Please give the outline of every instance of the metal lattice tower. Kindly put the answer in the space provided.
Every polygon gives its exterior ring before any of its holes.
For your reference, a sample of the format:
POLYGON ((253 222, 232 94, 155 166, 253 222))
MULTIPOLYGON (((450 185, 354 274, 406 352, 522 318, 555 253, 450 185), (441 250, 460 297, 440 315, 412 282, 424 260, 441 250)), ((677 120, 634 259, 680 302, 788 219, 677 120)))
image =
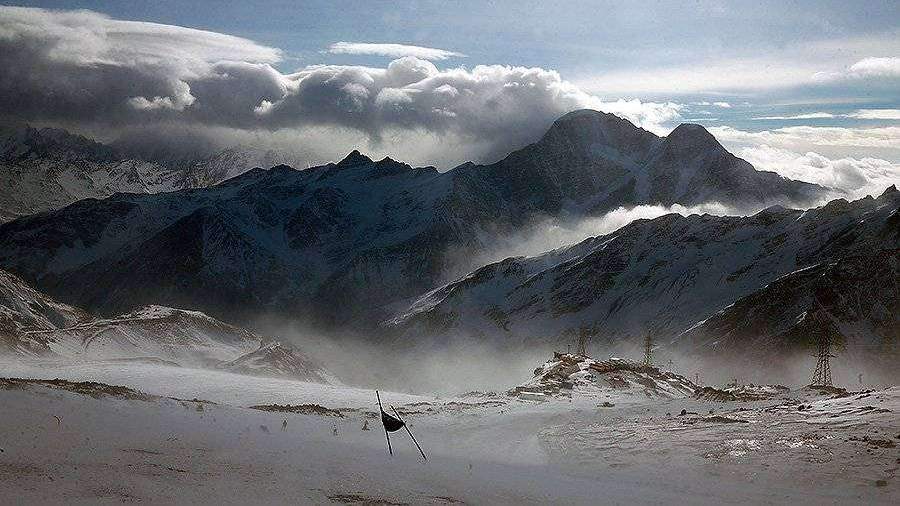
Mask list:
POLYGON ((834 357, 831 353, 831 341, 827 332, 820 332, 817 341, 817 363, 811 379, 811 386, 833 386, 829 358, 834 357))
POLYGON ((653 342, 651 334, 646 334, 644 342, 644 365, 648 367, 652 367, 652 352, 653 342))

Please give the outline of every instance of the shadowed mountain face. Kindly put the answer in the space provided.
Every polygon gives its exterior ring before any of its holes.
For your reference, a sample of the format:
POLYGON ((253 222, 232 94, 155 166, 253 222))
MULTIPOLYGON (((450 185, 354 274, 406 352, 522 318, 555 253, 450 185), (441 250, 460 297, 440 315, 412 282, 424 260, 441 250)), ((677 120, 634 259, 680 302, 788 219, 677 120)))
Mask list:
POLYGON ((247 320, 267 311, 331 326, 354 322, 365 325, 388 315, 397 303, 430 289, 460 267, 451 251, 464 251, 469 258, 491 245, 493 240, 524 228, 537 218, 594 216, 622 205, 653 203, 689 205, 713 200, 733 205, 760 205, 774 201, 805 203, 818 198, 823 188, 758 171, 725 151, 701 126, 684 125, 662 139, 617 117, 594 111, 577 111, 558 120, 541 140, 487 167, 467 163, 443 174, 432 168, 416 168, 388 159, 375 162, 355 151, 339 163, 298 171, 286 166, 251 171, 213 187, 153 195, 118 194, 104 200, 86 199, 58 211, 23 218, 0 226, 0 265, 22 276, 57 298, 108 314, 154 303, 196 308, 233 321, 247 320))
MULTIPOLYGON (((684 334, 674 343, 679 349, 697 355, 722 355, 729 358, 742 357, 751 361, 770 360, 798 347, 815 348, 815 341, 822 332, 827 332, 836 349, 846 348, 852 355, 874 357, 895 361, 898 357, 892 349, 900 339, 900 249, 869 250, 837 260, 819 263, 787 275, 744 297, 684 334)), ((895 232, 900 230, 900 223, 895 223, 895 232)))
POLYGON ((701 125, 683 124, 663 138, 636 127, 626 120, 610 114, 584 110, 569 113, 555 122, 541 140, 509 155, 499 162, 486 166, 464 165, 453 171, 460 198, 477 195, 487 186, 504 199, 549 215, 569 212, 576 215, 597 214, 625 205, 654 204, 672 205, 676 203, 688 206, 713 201, 736 206, 762 206, 774 204, 805 206, 822 199, 822 188, 811 184, 788 180, 774 173, 757 171, 748 163, 730 154, 701 125))
POLYGON ((700 347, 719 341, 728 350, 745 346, 762 351, 751 338, 779 340, 765 354, 803 345, 793 322, 804 312, 814 311, 813 300, 836 305, 830 314, 846 330, 858 329, 856 341, 885 342, 897 338, 897 300, 896 253, 900 243, 900 193, 893 186, 878 198, 869 197, 852 202, 840 200, 804 212, 775 206, 748 217, 689 216, 667 215, 651 220, 638 220, 612 233, 539 256, 510 258, 481 268, 420 298, 385 324, 395 333, 410 340, 449 335, 506 342, 511 346, 569 342, 585 326, 599 344, 638 339, 649 332, 663 343, 685 334, 679 346, 700 347))

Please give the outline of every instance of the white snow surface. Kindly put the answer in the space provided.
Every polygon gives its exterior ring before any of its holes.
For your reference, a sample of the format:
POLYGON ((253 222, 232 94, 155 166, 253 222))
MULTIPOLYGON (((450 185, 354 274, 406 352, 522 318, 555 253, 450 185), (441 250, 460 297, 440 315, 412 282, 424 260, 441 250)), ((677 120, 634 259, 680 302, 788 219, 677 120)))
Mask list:
POLYGON ((424 463, 403 431, 392 434, 393 457, 388 456, 378 418, 368 418, 369 431, 360 430, 365 416, 377 410, 372 390, 147 365, 122 367, 109 366, 27 367, 20 364, 2 367, 4 376, 57 377, 94 380, 137 387, 146 392, 188 399, 206 399, 217 404, 167 399, 132 400, 110 397, 92 398, 58 388, 36 385, 0 388, 3 421, 0 428, 0 497, 12 504, 87 504, 148 501, 155 504, 335 504, 598 504, 895 504, 900 496, 896 475, 896 448, 890 446, 900 432, 900 389, 895 388, 837 398, 809 391, 794 391, 775 399, 743 403, 719 403, 685 399, 649 398, 608 406, 589 396, 535 403, 492 393, 442 399, 382 392, 382 401, 397 407, 428 455, 424 463), (311 402, 342 411, 343 418, 262 411, 247 408, 258 403, 298 404, 311 402))

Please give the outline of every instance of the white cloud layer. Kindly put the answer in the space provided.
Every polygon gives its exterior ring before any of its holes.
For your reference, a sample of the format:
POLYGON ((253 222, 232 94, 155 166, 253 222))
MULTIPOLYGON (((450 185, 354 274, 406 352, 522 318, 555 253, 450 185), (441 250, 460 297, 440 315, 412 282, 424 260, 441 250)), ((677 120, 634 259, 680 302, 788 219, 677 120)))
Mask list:
POLYGON ((880 120, 900 120, 900 109, 863 109, 847 115, 847 117, 859 119, 880 120))
POLYGON ((425 60, 443 60, 455 57, 465 57, 466 55, 457 52, 434 48, 391 43, 368 43, 348 42, 340 41, 329 46, 328 52, 334 54, 372 55, 396 58, 411 56, 425 60))
POLYGON ((249 130, 308 129, 329 128, 363 133, 373 145, 406 142, 424 138, 434 144, 467 145, 469 153, 457 152, 457 156, 495 157, 533 141, 559 116, 575 109, 590 108, 618 114, 647 129, 665 134, 664 123, 678 119, 680 106, 672 103, 648 103, 637 100, 605 101, 562 79, 558 73, 548 69, 498 65, 440 69, 426 59, 445 55, 442 50, 395 45, 360 46, 355 44, 333 47, 337 51, 366 51, 393 56, 418 51, 418 56, 402 56, 383 68, 356 66, 316 65, 285 74, 272 67, 281 58, 281 51, 238 37, 160 24, 116 20, 94 12, 0 7, 0 68, 17 79, 0 79, 0 107, 6 114, 30 121, 81 123, 93 125, 190 125, 196 128, 229 128, 249 130))
POLYGON ((900 120, 900 109, 861 109, 854 112, 846 114, 835 114, 823 112, 817 112, 783 116, 764 116, 750 118, 754 120, 795 120, 818 119, 846 118, 872 120, 900 120))
POLYGON ((669 54, 665 51, 655 54, 652 62, 619 67, 599 74, 584 74, 573 80, 588 91, 598 93, 618 93, 630 96, 670 96, 704 94, 711 96, 783 91, 803 89, 807 98, 815 96, 815 92, 829 89, 878 91, 890 95, 890 90, 900 84, 900 57, 890 55, 900 54, 900 32, 894 29, 875 33, 847 34, 838 38, 831 34, 799 44, 781 45, 768 51, 749 45, 745 48, 717 48, 711 51, 701 46, 692 46, 687 55, 674 63, 661 55, 669 54))
POLYGON ((756 132, 743 131, 729 126, 711 127, 708 129, 719 141, 755 144, 765 144, 793 148, 805 146, 831 146, 881 148, 896 149, 900 144, 900 127, 851 128, 845 127, 830 127, 794 126, 756 132))
POLYGON ((900 165, 876 158, 863 158, 859 159, 850 157, 832 159, 814 152, 799 153, 763 144, 763 145, 742 148, 737 154, 759 169, 776 172, 788 178, 816 183, 837 190, 842 196, 854 199, 869 195, 877 196, 892 184, 900 184, 900 165))
POLYGON ((828 81, 842 79, 890 78, 900 78, 900 58, 896 57, 868 57, 855 62, 844 70, 835 72, 820 72, 815 74, 814 78, 821 81, 828 81))
POLYGON ((731 215, 735 216, 748 215, 757 212, 759 208, 741 210, 715 202, 688 207, 677 204, 671 206, 653 205, 642 205, 631 207, 619 207, 597 218, 589 218, 572 223, 549 219, 538 225, 528 233, 511 241, 499 250, 492 252, 484 263, 501 260, 513 256, 532 256, 580 242, 588 238, 610 233, 636 220, 656 218, 663 215, 675 213, 685 216, 693 214, 731 215))
POLYGON ((784 116, 763 116, 750 118, 754 120, 795 120, 818 119, 828 119, 837 117, 834 114, 822 112, 817 112, 813 113, 784 116))
POLYGON ((811 63, 788 63, 781 61, 756 58, 744 58, 719 61, 708 61, 685 65, 610 72, 599 75, 589 76, 576 80, 579 85, 592 92, 660 95, 716 94, 723 93, 754 91, 795 86, 810 82, 811 76, 821 68, 811 63))

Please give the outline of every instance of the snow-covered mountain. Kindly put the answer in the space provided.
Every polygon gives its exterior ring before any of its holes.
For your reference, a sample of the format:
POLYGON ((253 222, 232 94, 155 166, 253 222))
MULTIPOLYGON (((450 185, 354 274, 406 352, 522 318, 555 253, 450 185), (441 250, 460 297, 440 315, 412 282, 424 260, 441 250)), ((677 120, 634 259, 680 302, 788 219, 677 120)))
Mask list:
POLYGON ((328 325, 360 322, 365 325, 391 314, 400 302, 419 295, 471 267, 472 257, 494 245, 497 238, 513 234, 546 217, 577 217, 599 214, 617 206, 643 203, 692 204, 708 200, 738 204, 817 199, 823 188, 759 171, 729 154, 701 127, 685 125, 662 139, 615 116, 594 111, 581 111, 561 117, 541 140, 491 165, 465 164, 442 174, 432 167, 417 168, 386 158, 376 162, 355 151, 340 162, 298 171, 286 166, 250 171, 213 187, 153 195, 118 194, 104 200, 83 200, 58 211, 25 218, 0 226, 0 266, 21 275, 55 297, 108 315, 152 303, 199 308, 215 316, 240 321, 267 311, 328 325))
POLYGON ((274 151, 253 149, 248 147, 229 148, 200 159, 179 163, 159 161, 148 161, 128 155, 111 147, 59 129, 23 127, 0 133, 0 222, 43 211, 58 209, 84 198, 103 198, 119 192, 148 194, 214 185, 256 167, 268 167, 288 159, 284 155, 274 151))
POLYGON ((113 149, 85 138, 58 129, 25 127, 0 136, 0 210, 0 222, 50 209, 57 209, 81 199, 105 197, 117 192, 150 193, 175 190, 183 187, 183 177, 178 173, 157 164, 136 159, 121 158, 113 149))
POLYGON ((481 268, 420 298, 408 309, 387 322, 389 328, 410 340, 431 336, 500 340, 510 345, 571 342, 572 336, 587 327, 598 343, 635 340, 649 332, 661 341, 687 333, 711 331, 712 339, 780 336, 781 326, 811 309, 810 290, 823 284, 822 300, 832 299, 842 307, 830 313, 844 325, 854 324, 888 340, 898 332, 897 305, 896 249, 900 246, 900 193, 893 186, 878 198, 867 197, 850 203, 841 199, 807 211, 771 207, 749 217, 692 216, 667 215, 651 220, 638 220, 612 233, 538 256, 510 258, 481 268), (879 296, 864 309, 858 306, 865 291, 879 296), (755 293, 746 303, 739 302, 716 318, 710 318, 731 303, 755 293), (852 276, 842 265, 860 268, 859 276, 852 276), (852 258, 875 255, 870 262, 852 258), (793 289, 787 294, 781 294, 785 284, 793 289), (767 308, 777 313, 758 315, 767 308), (803 282, 813 275, 815 285, 803 282), (760 316, 761 323, 753 324, 753 316, 760 316))
POLYGON ((56 301, 29 286, 19 278, 0 269, 0 352, 12 352, 28 354, 38 354, 48 350, 42 343, 24 338, 25 332, 29 330, 49 330, 73 326, 90 320, 91 316, 82 310, 56 301))
POLYGON ((250 146, 238 146, 224 149, 207 156, 191 161, 182 165, 170 164, 166 165, 182 167, 186 183, 184 187, 204 187, 211 186, 240 175, 253 168, 260 167, 272 167, 278 165, 296 163, 295 159, 282 152, 269 149, 261 149, 250 146))
POLYGON ((96 318, 81 310, 58 302, 33 289, 16 276, 0 270, 0 352, 11 355, 82 361, 139 361, 160 362, 188 367, 213 368, 248 374, 287 377, 310 381, 330 382, 334 379, 314 360, 278 342, 217 320, 199 312, 159 306, 150 306, 111 318, 96 318))

